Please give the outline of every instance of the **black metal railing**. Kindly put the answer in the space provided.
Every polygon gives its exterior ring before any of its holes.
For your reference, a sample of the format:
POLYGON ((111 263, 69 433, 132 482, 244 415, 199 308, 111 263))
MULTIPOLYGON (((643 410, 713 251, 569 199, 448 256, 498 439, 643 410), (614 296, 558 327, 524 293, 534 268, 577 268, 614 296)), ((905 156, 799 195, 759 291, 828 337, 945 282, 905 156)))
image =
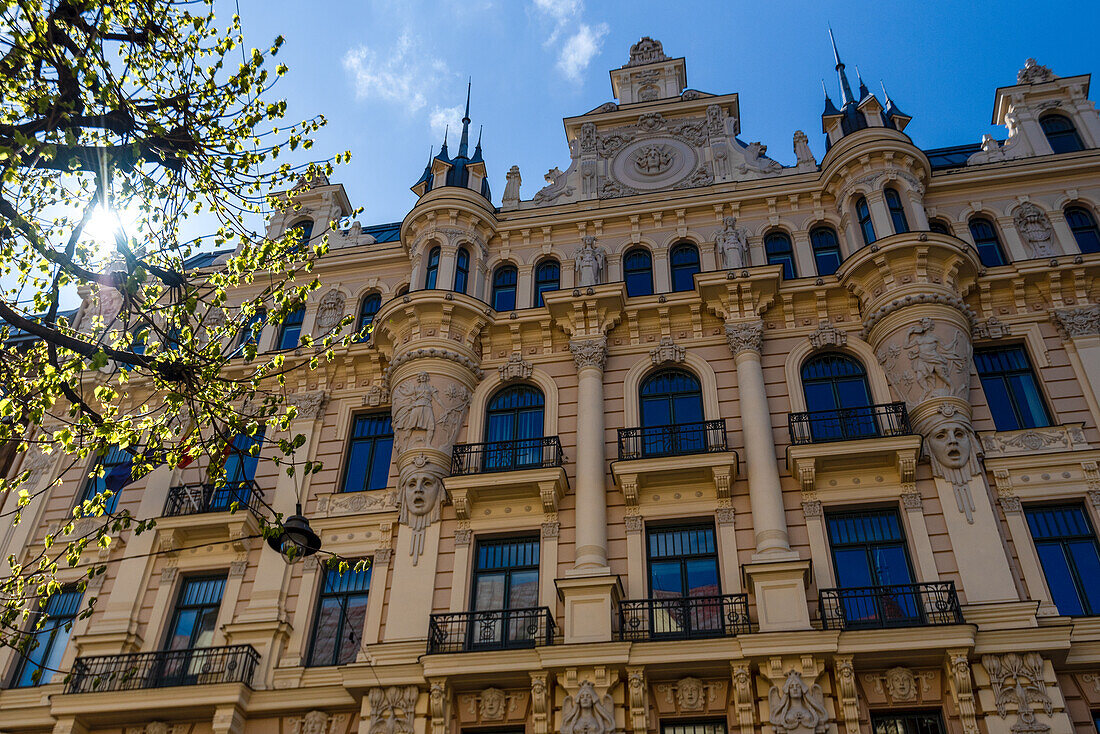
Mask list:
POLYGON ((824 629, 870 629, 951 624, 960 624, 964 622, 953 581, 927 583, 835 589, 825 589, 820 592, 821 619, 824 629))
POLYGON ((221 647, 199 648, 77 658, 73 663, 72 672, 65 689, 65 693, 86 693, 228 683, 243 683, 250 686, 260 655, 251 645, 234 645, 221 647))
POLYGON ((788 414, 788 423, 791 443, 796 445, 906 435, 913 434, 905 404, 900 402, 853 408, 846 408, 788 414))
POLYGON ((551 611, 545 607, 475 611, 459 613, 434 614, 430 617, 428 648, 428 654, 528 648, 536 646, 553 644, 555 625, 551 611))
POLYGON ((559 467, 563 465, 563 454, 559 438, 555 436, 537 438, 455 445, 452 455, 452 475, 458 476, 532 469, 559 467))
POLYGON ((642 641, 720 637, 728 637, 750 632, 747 594, 728 594, 719 596, 693 596, 620 601, 619 607, 619 635, 621 640, 642 641))
POLYGON ((253 480, 244 480, 224 484, 220 486, 213 484, 189 484, 170 487, 164 512, 165 517, 228 511, 236 505, 237 511, 252 510, 259 511, 262 506, 263 493, 253 480))
POLYGON ((618 459, 623 460, 664 457, 727 451, 725 420, 714 420, 673 425, 619 429, 618 434, 618 459))

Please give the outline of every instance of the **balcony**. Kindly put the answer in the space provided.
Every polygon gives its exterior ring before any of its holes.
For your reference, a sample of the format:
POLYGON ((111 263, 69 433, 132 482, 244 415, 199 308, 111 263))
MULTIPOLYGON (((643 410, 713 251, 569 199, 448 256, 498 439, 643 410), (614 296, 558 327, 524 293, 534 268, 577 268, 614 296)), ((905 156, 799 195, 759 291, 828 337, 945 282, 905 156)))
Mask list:
POLYGON ((788 415, 788 426, 792 445, 860 440, 913 434, 905 404, 899 402, 854 408, 843 408, 834 410, 793 413, 788 415))
POLYGON ((623 492, 628 506, 637 506, 642 498, 640 488, 667 485, 684 486, 691 482, 712 481, 717 498, 729 498, 732 484, 736 477, 738 465, 737 453, 728 448, 725 423, 722 419, 673 425, 619 429, 618 434, 618 461, 612 463, 612 473, 623 492))
POLYGON ((820 605, 823 629, 851 630, 962 624, 963 619, 954 583, 949 581, 929 583, 837 589, 825 589, 820 592, 820 605))
POLYGON ((619 602, 619 638, 626 641, 651 641, 730 637, 750 632, 747 594, 728 594, 719 596, 698 596, 629 600, 619 602))
POLYGON ((432 654, 521 649, 553 644, 555 625, 551 611, 545 607, 476 611, 459 613, 433 614, 430 619, 427 653, 432 654))
POLYGON ((76 658, 65 691, 69 694, 164 688, 168 687, 236 683, 250 685, 260 656, 250 644, 220 647, 198 648, 76 658))
POLYGON ((479 474, 505 472, 561 467, 563 463, 563 454, 559 438, 554 436, 541 438, 471 444, 459 444, 453 448, 451 476, 466 476, 479 474))
POLYGON ((561 499, 568 488, 567 476, 563 467, 564 457, 559 438, 552 436, 542 438, 455 445, 452 454, 452 476, 445 478, 444 482, 460 519, 468 519, 474 511, 510 512, 521 503, 529 501, 533 512, 556 512, 561 499))
POLYGON ((230 512, 236 504, 236 511, 260 511, 263 504, 263 492, 251 479, 220 486, 213 484, 190 484, 170 487, 163 516, 170 517, 220 512, 230 512))

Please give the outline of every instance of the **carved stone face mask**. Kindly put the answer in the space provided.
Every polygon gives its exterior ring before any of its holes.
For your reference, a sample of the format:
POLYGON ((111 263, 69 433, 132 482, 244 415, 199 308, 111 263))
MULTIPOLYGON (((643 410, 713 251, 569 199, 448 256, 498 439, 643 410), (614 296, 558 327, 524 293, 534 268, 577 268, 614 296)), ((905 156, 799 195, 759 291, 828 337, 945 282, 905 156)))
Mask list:
POLYGON ((430 513, 436 506, 438 499, 440 487, 440 480, 432 473, 421 471, 412 473, 405 479, 403 488, 405 504, 410 514, 420 516, 430 513))
POLYGON ((955 421, 949 421, 935 428, 929 436, 930 450, 942 466, 952 469, 959 469, 966 465, 972 450, 969 432, 962 423, 955 421))

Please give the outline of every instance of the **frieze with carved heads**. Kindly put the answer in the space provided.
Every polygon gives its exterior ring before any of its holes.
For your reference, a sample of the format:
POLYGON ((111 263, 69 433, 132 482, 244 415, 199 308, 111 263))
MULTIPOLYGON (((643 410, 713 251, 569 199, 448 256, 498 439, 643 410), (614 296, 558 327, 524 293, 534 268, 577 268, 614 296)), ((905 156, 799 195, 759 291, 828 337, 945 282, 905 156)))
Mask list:
POLYGON ((530 708, 531 692, 526 690, 504 690, 494 687, 489 687, 479 692, 461 693, 456 696, 457 708, 457 717, 460 725, 465 727, 470 726, 521 724, 526 721, 530 708))
POLYGON ((673 683, 661 682, 652 685, 653 695, 651 699, 659 715, 664 716, 686 714, 715 713, 724 712, 728 706, 729 682, 725 680, 703 680, 688 676, 680 679, 673 683))
POLYGON ((1083 424, 1079 423, 1036 428, 1030 428, 1011 431, 990 431, 981 433, 981 441, 986 458, 1017 455, 1030 455, 1038 453, 1055 453, 1065 451, 1089 449, 1089 445, 1084 435, 1083 424))
POLYGON ((861 675, 862 690, 870 705, 909 706, 931 704, 938 704, 942 698, 941 675, 940 670, 915 670, 902 666, 896 666, 890 669, 861 675))
POLYGON ((385 512, 396 508, 397 504, 396 493, 388 491, 353 491, 318 495, 317 506, 318 515, 324 517, 332 517, 373 512, 385 512))
POLYGON ((420 694, 419 688, 413 685, 372 688, 368 693, 370 712, 366 734, 415 734, 415 707, 420 694))
POLYGON ((290 734, 344 734, 348 731, 352 716, 346 713, 331 714, 318 710, 312 710, 303 715, 287 717, 286 721, 289 727, 290 734))
POLYGON ((1039 708, 1049 716, 1053 714, 1053 703, 1048 692, 1044 676, 1044 661, 1038 653, 1009 653, 1002 655, 983 655, 982 664, 989 675, 998 713, 1003 719, 1009 715, 1008 706, 1015 705, 1017 720, 1010 729, 1015 734, 1039 734, 1050 731, 1051 726, 1036 719, 1035 709, 1039 708))

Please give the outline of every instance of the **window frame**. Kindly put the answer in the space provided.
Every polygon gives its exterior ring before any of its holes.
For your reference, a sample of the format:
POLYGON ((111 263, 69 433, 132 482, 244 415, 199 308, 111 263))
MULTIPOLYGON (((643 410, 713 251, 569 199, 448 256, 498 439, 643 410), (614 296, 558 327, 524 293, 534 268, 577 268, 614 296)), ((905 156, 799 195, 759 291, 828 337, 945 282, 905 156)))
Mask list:
MULTIPOLYGON (((381 307, 382 298, 381 293, 374 291, 363 296, 360 302, 357 321, 356 332, 362 332, 364 328, 373 324, 374 318, 381 307), (370 302, 374 304, 374 309, 368 313, 367 306, 370 302)), ((358 341, 364 342, 370 339, 370 334, 364 334, 358 341)))
POLYGON ((685 563, 688 559, 706 559, 713 558, 717 591, 714 596, 722 596, 722 562, 718 541, 718 533, 713 520, 701 519, 697 520, 686 519, 667 522, 647 523, 644 534, 646 570, 645 584, 649 599, 655 599, 653 585, 653 561, 666 561, 679 560, 681 591, 678 598, 696 598, 709 595, 700 595, 693 597, 683 592, 688 586, 688 574, 685 563), (651 535, 684 530, 709 531, 714 550, 712 553, 682 553, 674 557, 654 557, 650 544, 651 535))
POLYGON ((536 264, 534 274, 534 307, 540 307, 545 305, 543 297, 544 293, 559 290, 561 286, 561 264, 557 259, 550 257, 543 259, 536 264), (545 278, 541 278, 541 272, 550 266, 554 266, 555 274, 553 279, 545 278), (546 288, 551 283, 553 283, 554 288, 546 288))
POLYGON ((1054 154, 1079 152, 1087 149, 1071 117, 1059 110, 1054 110, 1040 116, 1038 121, 1046 139, 1054 154), (1056 120, 1065 123, 1065 127, 1060 130, 1048 130, 1048 124, 1056 120), (1069 140, 1070 144, 1067 148, 1063 142, 1069 140))
MULTIPOLYGON (((84 599, 84 592, 74 585, 64 585, 61 589, 47 599, 46 607, 41 613, 48 616, 41 628, 36 630, 34 621, 23 633, 37 639, 40 634, 48 633, 48 641, 24 652, 16 649, 16 660, 7 687, 14 689, 33 688, 48 684, 57 671, 50 669, 49 661, 54 652, 54 647, 60 635, 64 635, 65 639, 59 660, 63 658, 72 636, 72 630, 79 616, 84 599), (76 597, 75 608, 68 614, 50 614, 49 604, 55 599, 65 596, 71 599, 75 593, 76 597), (25 683, 21 682, 27 669, 32 666, 37 671, 41 671, 37 681, 33 680, 34 671, 30 674, 32 679, 25 683), (38 650, 44 650, 37 663, 30 657, 38 650)), ((61 610, 68 612, 69 604, 61 610)))
MULTIPOLYGON (((170 646, 171 641, 174 636, 174 631, 179 621, 181 609, 199 609, 215 607, 211 604, 191 604, 181 608, 181 602, 184 597, 188 584, 206 581, 222 581, 216 608, 214 633, 216 636, 217 629, 216 622, 225 599, 225 588, 229 579, 225 572, 202 572, 193 575, 183 576, 177 588, 160 650, 167 651, 177 649, 170 646)), ((191 638, 187 647, 178 649, 195 649, 195 630, 193 629, 190 636, 191 638)))
POLYGON ((865 247, 873 244, 877 239, 869 204, 867 200, 866 196, 859 196, 855 201, 853 207, 855 211, 858 225, 865 247))
MULTIPOLYGON (((308 652, 305 658, 305 668, 332 667, 354 663, 356 654, 347 662, 340 662, 341 645, 345 637, 345 625, 349 622, 348 603, 352 597, 366 596, 364 619, 369 612, 370 590, 373 580, 373 559, 357 559, 349 562, 349 567, 345 573, 356 573, 353 566, 361 560, 367 560, 366 568, 361 572, 367 575, 366 589, 361 589, 346 591, 327 591, 329 578, 329 573, 339 573, 337 569, 322 567, 323 572, 320 576, 309 637, 308 652), (318 629, 321 619, 322 608, 326 599, 343 597, 334 642, 333 653, 334 661, 321 663, 314 660, 316 650, 318 629)), ((363 630, 358 631, 358 645, 362 645, 363 630)))
POLYGON ((968 219, 968 229, 982 265, 986 267, 997 267, 1005 265, 1009 262, 994 221, 985 214, 975 214, 968 219), (975 231, 975 225, 989 226, 990 236, 980 239, 975 231), (1000 262, 992 263, 987 261, 985 254, 986 250, 996 255, 1000 262))
MULTIPOLYGON (((929 709, 897 710, 879 710, 873 709, 869 711, 870 717, 871 733, 875 734, 878 721, 875 719, 899 719, 905 722, 909 722, 921 716, 934 716, 937 720, 938 734, 948 734, 941 708, 927 708, 929 709)), ((919 730, 903 724, 903 734, 922 734, 919 730)))
POLYGON ((112 468, 128 463, 131 469, 130 480, 104 502, 104 510, 105 514, 113 514, 117 508, 122 489, 133 481, 133 454, 125 449, 118 448, 117 444, 111 444, 104 454, 95 457, 80 493, 74 506, 79 506, 85 501, 94 499, 94 497, 107 491, 106 483, 109 472, 112 468), (108 463, 108 459, 117 453, 122 454, 129 460, 108 463), (103 488, 102 492, 94 490, 102 480, 103 488), (102 476, 95 476, 101 468, 102 476))
POLYGON ((455 259, 455 270, 454 281, 452 291, 459 293, 466 294, 468 287, 470 263, 470 250, 466 247, 461 245, 456 252, 455 259))
POLYGON ((639 246, 630 248, 623 254, 623 279, 626 289, 627 297, 640 297, 651 296, 655 293, 653 270, 653 255, 647 248, 639 246), (642 256, 643 254, 647 265, 635 267, 630 265, 629 261, 632 256, 642 256), (632 281, 638 284, 645 292, 633 292, 632 281), (644 279, 647 283, 641 283, 644 279))
POLYGON ((1008 343, 1010 344, 980 345, 974 348, 974 369, 977 374, 995 426, 997 431, 1025 430, 1031 428, 1045 428, 1054 425, 1056 419, 1042 386, 1043 382, 1037 373, 1025 343, 1008 343), (1021 407, 1021 401, 1012 387, 1011 377, 1028 376, 1038 406, 1043 414, 1038 417, 1046 421, 1032 425, 1021 419, 1025 414, 1021 407), (1004 353, 1016 352, 1022 355, 1026 368, 1016 368, 998 372, 984 373, 979 367, 978 354, 1004 353), (1017 425, 1013 427, 1002 427, 997 420, 998 413, 994 411, 990 390, 987 386, 987 374, 990 381, 998 379, 1005 394, 1009 400, 1009 406, 1017 425))
MULTIPOLYGON (((1100 604, 1094 609, 1090 608, 1090 601, 1074 558, 1065 552, 1067 542, 1074 539, 1081 540, 1086 539, 1091 540, 1092 547, 1100 558, 1100 540, 1087 507, 1081 501, 1063 501, 1061 502, 1028 504, 1024 506, 1024 518, 1028 528, 1028 533, 1039 561, 1040 569, 1043 575, 1043 581, 1049 592, 1051 587, 1046 566, 1042 563, 1042 557, 1039 551, 1040 544, 1049 545, 1056 543, 1062 550, 1071 574, 1070 579, 1077 595, 1078 603, 1084 612, 1083 616, 1100 617, 1100 604), (1080 512, 1088 532, 1073 536, 1059 535, 1056 541, 1045 538, 1036 538, 1031 523, 1031 513, 1036 512, 1074 509, 1080 512)), ((1057 605, 1051 592, 1051 602, 1057 605)), ((1059 614, 1066 614, 1060 610, 1059 614)))
POLYGON ((706 421, 706 402, 703 397, 702 380, 694 371, 682 366, 666 366, 649 371, 638 383, 637 391, 638 409, 638 422, 640 428, 654 428, 662 426, 680 426, 706 421), (645 418, 646 411, 644 406, 647 398, 655 398, 659 395, 646 396, 645 391, 648 386, 663 375, 670 375, 680 373, 692 379, 696 386, 700 404, 699 421, 677 421, 675 414, 675 404, 674 397, 678 395, 683 396, 693 394, 689 391, 678 391, 658 394, 668 402, 671 423, 647 425, 645 418))
POLYGON ((792 237, 785 230, 772 230, 763 236, 763 241, 766 263, 770 265, 782 265, 782 278, 788 280, 798 278, 792 237), (777 251, 771 245, 777 242, 783 242, 783 249, 777 251))
POLYGON ((347 494, 366 491, 375 491, 388 488, 389 483, 389 477, 392 472, 394 433, 392 427, 392 414, 388 411, 367 411, 350 414, 348 433, 345 444, 343 467, 340 476, 339 494, 347 494), (349 489, 348 485, 355 442, 370 442, 369 457, 364 474, 364 486, 359 489, 349 489), (385 441, 388 437, 390 444, 390 454, 389 459, 386 463, 386 484, 382 487, 373 488, 369 486, 377 454, 379 441, 385 441), (390 427, 389 433, 380 433, 357 437, 355 433, 360 420, 370 421, 384 416, 390 427))
POLYGON ((261 338, 266 327, 267 312, 265 308, 254 313, 243 326, 239 334, 237 346, 234 352, 234 356, 241 352, 247 345, 252 344, 259 350, 261 338))
POLYGON ((696 727, 705 726, 721 726, 721 731, 715 730, 713 734, 729 734, 729 727, 727 719, 722 717, 711 717, 707 718, 672 718, 659 720, 659 734, 689 734, 684 731, 676 731, 683 728, 694 727, 690 734, 701 734, 696 727))
POLYGON ((502 596, 504 600, 503 610, 515 609, 507 605, 511 589, 511 576, 513 572, 525 572, 536 571, 536 608, 538 604, 538 585, 541 581, 541 573, 542 552, 540 535, 528 532, 518 532, 513 534, 484 536, 474 538, 470 577, 468 612, 501 611, 490 609, 478 609, 478 579, 481 574, 501 573, 501 569, 480 569, 480 551, 483 546, 504 545, 511 543, 532 543, 538 557, 535 563, 518 566, 510 566, 503 570, 505 577, 505 584, 502 596))
POLYGON ((900 193, 894 187, 886 187, 883 189, 884 199, 891 217, 894 234, 899 234, 908 233, 910 230, 907 219, 904 205, 901 199, 900 193))
POLYGON ((1089 208, 1079 203, 1072 203, 1063 208, 1063 214, 1074 238, 1075 243, 1082 254, 1090 254, 1100 252, 1100 226, 1098 226, 1096 217, 1089 208), (1088 223, 1075 226, 1071 223, 1071 213, 1075 216, 1078 212, 1087 219, 1088 223), (1082 242, 1081 234, 1092 235, 1096 244, 1086 247, 1082 242))
POLYGON ((424 282, 424 290, 437 290, 439 267, 441 256, 441 247, 437 245, 429 249, 426 259, 424 282))
POLYGON ((808 234, 815 263, 815 268, 819 276, 834 275, 843 263, 844 258, 840 246, 840 241, 838 233, 832 226, 825 224, 819 224, 810 229, 808 234), (835 254, 836 266, 830 270, 822 268, 822 254, 827 256, 835 254), (832 239, 831 245, 824 246, 819 241, 820 235, 828 234, 832 239))
MULTIPOLYGON (((672 292, 688 292, 694 290, 694 276, 702 272, 699 248, 693 242, 684 240, 676 243, 669 250, 669 264, 670 284, 672 292), (676 258, 678 254, 689 252, 693 254, 693 261, 677 263, 676 258), (687 282, 686 287, 678 287, 677 276, 683 277, 687 274, 687 282)), ((682 282, 679 286, 685 286, 682 282)))
POLYGON ((314 220, 309 218, 301 218, 286 229, 291 230, 298 228, 302 228, 302 234, 298 236, 297 240, 290 250, 295 253, 303 253, 308 249, 309 243, 312 239, 315 226, 314 220))
MULTIPOLYGON (((868 549, 872 546, 898 545, 902 548, 910 583, 916 583, 918 578, 916 573, 903 515, 896 505, 876 505, 830 508, 824 511, 825 538, 827 545, 836 589, 862 588, 860 587, 847 587, 842 584, 836 556, 837 543, 831 534, 830 519, 859 516, 892 514, 896 518, 900 536, 899 540, 883 541, 862 541, 858 543, 841 543, 840 548, 858 546, 868 549)), ((892 586, 890 584, 884 584, 875 569, 874 564, 869 562, 868 566, 875 577, 872 587, 892 586)))
POLYGON ((935 233, 941 234, 949 236, 953 236, 953 230, 949 224, 944 220, 940 218, 929 218, 929 231, 935 233))
MULTIPOLYGON (((517 307, 518 287, 518 269, 516 265, 510 262, 506 262, 498 264, 493 270, 490 295, 490 306, 499 313, 514 311, 517 307), (511 297, 511 307, 502 308, 498 307, 498 297, 511 297), (511 275, 511 283, 501 281, 506 275, 511 275)), ((507 302, 499 305, 508 306, 507 302)))
POLYGON ((298 348, 300 344, 301 335, 304 323, 306 308, 304 304, 299 304, 285 315, 280 324, 277 346, 277 351, 286 351, 298 348), (293 335, 293 345, 286 345, 288 338, 293 335))

